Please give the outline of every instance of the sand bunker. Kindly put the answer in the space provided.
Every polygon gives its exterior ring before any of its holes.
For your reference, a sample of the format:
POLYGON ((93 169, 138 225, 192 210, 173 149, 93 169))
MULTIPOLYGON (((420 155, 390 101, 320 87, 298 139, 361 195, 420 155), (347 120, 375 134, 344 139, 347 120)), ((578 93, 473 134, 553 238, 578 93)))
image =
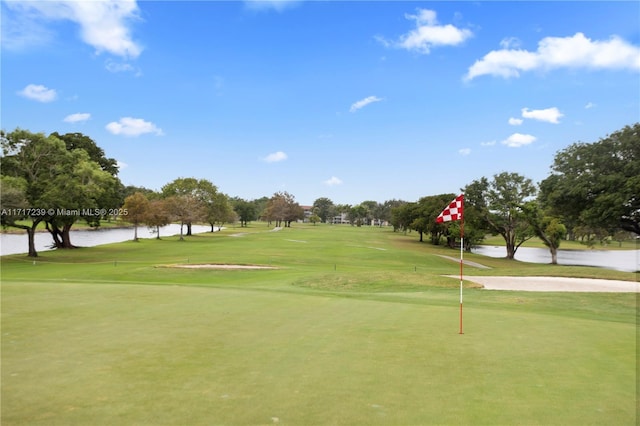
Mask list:
MULTIPOLYGON (((486 290, 506 290, 527 291, 550 292, 615 292, 636 293, 640 292, 640 283, 627 281, 599 279, 575 278, 553 277, 519 277, 497 276, 464 276, 464 279, 476 283, 483 285, 486 290)), ((449 276, 453 278, 459 278, 459 276, 449 276)))
POLYGON ((173 265, 163 265, 163 267, 175 268, 194 269, 204 269, 227 270, 262 270, 277 269, 276 267, 257 265, 250 265, 228 264, 175 264, 173 265))

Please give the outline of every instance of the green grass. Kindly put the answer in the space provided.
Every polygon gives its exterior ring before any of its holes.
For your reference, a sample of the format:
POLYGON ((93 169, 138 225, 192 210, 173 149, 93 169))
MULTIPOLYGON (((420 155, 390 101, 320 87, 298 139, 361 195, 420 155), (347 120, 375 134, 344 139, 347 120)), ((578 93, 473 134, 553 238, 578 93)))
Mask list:
MULTIPOLYGON (((82 425, 131 424, 140 425, 281 424, 304 425, 542 424, 547 425, 636 424, 636 296, 632 294, 594 293, 538 293, 485 291, 465 282, 465 335, 458 335, 458 280, 442 276, 458 274, 458 264, 436 255, 457 256, 455 251, 416 242, 413 236, 396 235, 388 229, 298 225, 275 233, 262 224, 191 237, 180 243, 176 238, 123 243, 64 252, 45 252, 34 262, 23 255, 2 257, 2 425, 82 425), (161 267, 178 263, 228 263, 272 265, 276 270, 242 271, 183 270, 161 267)), ((492 271, 466 267, 465 274, 593 276, 634 281, 635 274, 592 268, 539 265, 468 255, 468 259, 493 267, 492 271)))

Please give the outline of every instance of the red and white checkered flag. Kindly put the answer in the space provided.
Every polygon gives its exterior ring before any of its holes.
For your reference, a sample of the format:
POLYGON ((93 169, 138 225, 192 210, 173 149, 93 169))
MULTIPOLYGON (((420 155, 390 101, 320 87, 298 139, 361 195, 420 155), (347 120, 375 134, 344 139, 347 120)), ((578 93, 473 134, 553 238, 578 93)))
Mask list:
POLYGON ((461 220, 463 219, 464 201, 464 194, 461 194, 452 201, 440 214, 436 219, 437 224, 438 223, 461 220))

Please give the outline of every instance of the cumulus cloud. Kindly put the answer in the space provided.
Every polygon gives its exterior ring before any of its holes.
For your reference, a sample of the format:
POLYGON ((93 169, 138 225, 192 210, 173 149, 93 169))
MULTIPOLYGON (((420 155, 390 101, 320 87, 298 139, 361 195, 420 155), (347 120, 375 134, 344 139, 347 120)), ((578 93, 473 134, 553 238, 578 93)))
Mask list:
POLYGON ((123 117, 117 122, 111 122, 106 125, 106 129, 114 135, 137 136, 144 134, 151 133, 158 135, 163 135, 163 131, 153 123, 139 118, 123 117))
POLYGON ((288 158, 287 154, 281 151, 280 151, 269 154, 262 160, 268 163, 278 162, 286 160, 288 158))
POLYGON ((531 135, 526 134, 514 133, 501 143, 509 147, 517 148, 523 146, 528 145, 532 143, 536 140, 536 137, 531 135))
POLYGON ((509 118, 508 122, 509 124, 514 126, 521 125, 523 122, 523 120, 518 118, 512 118, 514 117, 510 118, 509 118))
POLYGON ((65 117, 63 120, 64 122, 73 123, 81 122, 86 121, 90 119, 91 115, 90 113, 75 113, 65 117))
POLYGON ((369 96, 352 104, 350 108, 350 112, 354 112, 372 103, 382 101, 382 98, 378 98, 377 96, 369 96))
POLYGON ((527 108, 522 108, 522 117, 551 123, 558 124, 560 118, 564 116, 555 106, 551 108, 544 109, 538 110, 530 110, 527 108))
POLYGON ((405 14, 405 18, 415 22, 416 28, 399 37, 398 41, 389 41, 381 37, 377 37, 378 41, 387 47, 395 47, 417 52, 423 54, 429 54, 432 47, 443 46, 454 46, 462 43, 473 35, 471 31, 467 29, 460 29, 450 24, 440 25, 437 20, 437 16, 435 11, 426 9, 418 9, 415 15, 409 14, 405 14))
POLYGON ((584 109, 585 108, 586 109, 590 109, 595 107, 596 105, 595 103, 589 102, 585 105, 584 109))
POLYGON ((328 186, 335 186, 340 185, 344 182, 342 180, 337 177, 333 176, 332 177, 324 181, 323 183, 328 186))
POLYGON ((29 84, 22 90, 17 93, 22 96, 29 99, 45 103, 54 101, 58 95, 54 89, 50 89, 43 85, 29 84))
POLYGON ((569 37, 545 37, 538 44, 537 50, 533 52, 509 47, 489 52, 481 59, 476 61, 469 69, 464 79, 468 81, 479 76, 486 75, 500 76, 504 78, 519 77, 521 72, 530 71, 538 69, 546 70, 560 68, 619 69, 640 70, 640 47, 635 46, 616 36, 611 37, 606 41, 591 40, 581 32, 569 37))
POLYGON ((460 155, 465 156, 469 155, 471 153, 471 149, 469 148, 461 148, 463 149, 459 149, 458 152, 460 155))
MULTIPOLYGON (((18 19, 22 19, 26 16, 32 21, 42 21, 65 20, 74 22, 80 26, 80 36, 84 42, 94 47, 98 53, 105 51, 115 55, 126 57, 135 58, 143 51, 140 44, 132 40, 131 33, 131 23, 139 18, 139 10, 135 0, 119 1, 88 1, 66 0, 50 0, 43 1, 6 2, 7 7, 11 9, 18 19)), ((16 39, 25 39, 19 34, 15 34, 15 28, 12 37, 16 39)))

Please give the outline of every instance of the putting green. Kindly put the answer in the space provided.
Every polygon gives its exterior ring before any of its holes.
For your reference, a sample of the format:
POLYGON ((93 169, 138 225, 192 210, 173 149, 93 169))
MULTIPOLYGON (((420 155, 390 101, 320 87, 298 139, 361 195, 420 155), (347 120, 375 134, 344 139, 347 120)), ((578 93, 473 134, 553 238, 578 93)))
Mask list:
POLYGON ((489 309, 466 309, 465 335, 457 335, 457 308, 428 305, 257 290, 159 286, 3 283, 2 424, 271 424, 514 424, 633 424, 635 412, 634 325, 489 309))

